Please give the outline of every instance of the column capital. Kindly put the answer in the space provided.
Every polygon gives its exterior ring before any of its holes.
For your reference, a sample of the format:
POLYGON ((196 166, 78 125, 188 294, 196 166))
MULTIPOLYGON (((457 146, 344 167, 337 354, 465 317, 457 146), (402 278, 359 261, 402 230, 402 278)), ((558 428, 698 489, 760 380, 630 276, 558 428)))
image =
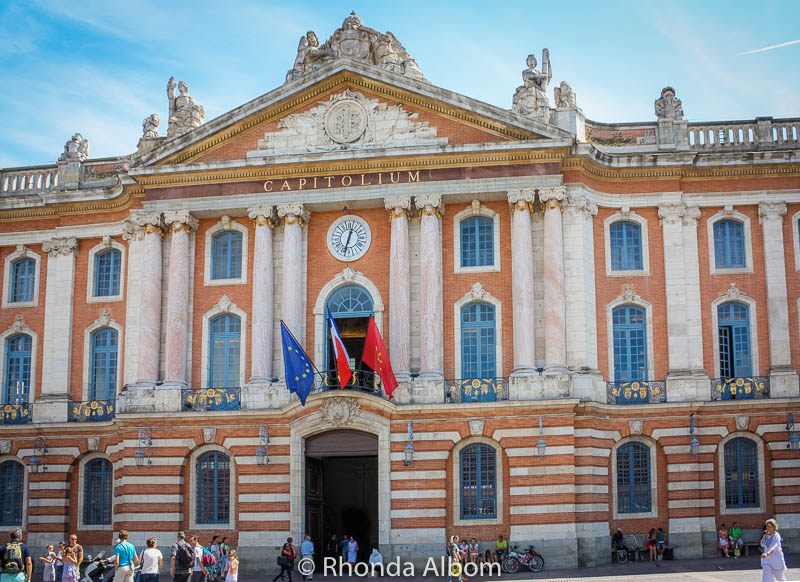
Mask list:
POLYGON ((568 194, 564 202, 565 209, 576 213, 580 213, 590 218, 597 215, 598 211, 598 206, 584 195, 580 194, 568 194))
POLYGON ((411 200, 411 196, 393 196, 389 197, 385 197, 384 200, 385 209, 389 211, 390 217, 390 221, 405 214, 408 218, 410 216, 411 200))
POLYGON ((284 219, 285 225, 290 225, 297 224, 302 228, 308 220, 308 213, 304 211, 303 203, 285 203, 277 205, 277 213, 279 217, 284 219))
POLYGON ((414 201, 417 208, 419 209, 420 217, 424 214, 428 216, 435 215, 440 218, 444 211, 442 200, 442 196, 438 194, 431 194, 429 195, 418 195, 414 197, 414 201))
POLYGON ((768 220, 775 220, 782 221, 782 217, 786 214, 787 210, 786 204, 782 202, 766 202, 759 204, 758 208, 760 223, 762 223, 768 220))
POLYGON ((267 225, 272 229, 274 226, 274 221, 273 216, 276 208, 272 205, 263 205, 259 206, 248 208, 248 217, 255 222, 256 226, 263 226, 267 225))
POLYGON ((512 212, 519 210, 520 211, 527 210, 532 213, 533 207, 533 203, 535 200, 535 189, 531 188, 525 189, 517 189, 508 191, 507 194, 508 200, 512 207, 512 212))
POLYGON ((165 211, 163 215, 164 224, 173 232, 178 232, 181 230, 185 230, 185 232, 190 233, 196 230, 199 224, 197 219, 193 217, 188 210, 180 210, 176 211, 165 211))
POLYGON ((686 212, 683 218, 683 223, 685 226, 696 227, 699 219, 701 215, 701 210, 696 206, 690 205, 686 205, 686 212))
POLYGON ((145 234, 156 232, 163 236, 163 219, 161 213, 137 213, 130 216, 124 223, 123 240, 142 240, 145 234))
POLYGON ((538 195, 540 200, 546 209, 555 209, 560 207, 561 201, 565 198, 566 192, 566 186, 558 186, 554 187, 538 188, 538 195))
POLYGON ((684 216, 686 216, 687 208, 684 203, 672 203, 660 205, 658 208, 659 223, 663 228, 664 224, 671 225, 675 225, 682 224, 684 216))
POLYGON ((52 256, 76 256, 79 244, 77 238, 54 238, 52 239, 43 241, 42 250, 52 256))

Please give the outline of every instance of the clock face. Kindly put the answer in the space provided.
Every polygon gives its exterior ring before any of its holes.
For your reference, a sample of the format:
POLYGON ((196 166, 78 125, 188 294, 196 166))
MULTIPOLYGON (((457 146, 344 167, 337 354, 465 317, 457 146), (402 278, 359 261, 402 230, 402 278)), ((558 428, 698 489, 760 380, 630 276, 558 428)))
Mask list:
POLYGON ((367 251, 371 242, 371 232, 368 224, 360 217, 353 215, 347 215, 336 220, 329 229, 327 237, 327 242, 329 250, 333 256, 342 261, 349 262, 362 257, 367 251))

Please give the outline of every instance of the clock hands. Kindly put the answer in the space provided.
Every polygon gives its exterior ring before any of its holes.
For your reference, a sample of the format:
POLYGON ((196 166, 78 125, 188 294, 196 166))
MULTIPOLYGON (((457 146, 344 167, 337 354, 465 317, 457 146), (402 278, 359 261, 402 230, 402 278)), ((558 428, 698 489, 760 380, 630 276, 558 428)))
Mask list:
POLYGON ((345 250, 349 249, 349 243, 353 233, 353 230, 351 229, 349 230, 348 231, 348 236, 344 246, 345 246, 345 250))

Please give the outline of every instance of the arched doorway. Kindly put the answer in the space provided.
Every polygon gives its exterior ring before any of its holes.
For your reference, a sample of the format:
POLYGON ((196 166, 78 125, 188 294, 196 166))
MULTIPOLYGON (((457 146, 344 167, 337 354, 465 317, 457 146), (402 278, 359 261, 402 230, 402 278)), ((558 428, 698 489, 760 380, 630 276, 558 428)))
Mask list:
POLYGON ((358 561, 366 561, 373 547, 378 547, 379 540, 378 442, 378 435, 355 430, 334 430, 308 437, 305 442, 306 481, 305 486, 305 532, 310 535, 317 551, 315 555, 318 569, 322 564, 321 557, 332 555, 328 550, 328 542, 334 533, 339 541, 337 556, 341 554, 341 540, 344 535, 352 535, 359 544, 358 561))
MULTIPOLYGON (((327 310, 334 319, 338 330, 350 358, 350 366, 354 373, 347 387, 369 391, 375 390, 376 384, 373 372, 361 362, 370 318, 374 315, 373 301, 369 291, 358 285, 346 285, 336 289, 327 300, 327 310)), ((325 322, 325 364, 329 381, 328 385, 332 388, 339 388, 337 368, 331 342, 330 323, 326 313, 325 322)))

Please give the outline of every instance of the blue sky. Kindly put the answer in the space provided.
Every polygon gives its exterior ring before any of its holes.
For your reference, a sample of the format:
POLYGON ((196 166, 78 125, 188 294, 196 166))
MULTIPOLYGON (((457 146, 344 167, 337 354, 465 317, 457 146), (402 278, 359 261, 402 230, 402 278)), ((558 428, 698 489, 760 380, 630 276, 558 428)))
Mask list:
POLYGON ((800 43, 747 55, 743 52, 800 39, 800 2, 673 2, 667 1, 521 2, 425 1, 381 2, 361 0, 313 2, 225 1, 19 1, 1 0, 0 5, 0 105, 3 130, 0 134, 0 168, 54 162, 71 134, 79 132, 90 141, 92 158, 132 153, 140 136, 142 119, 156 111, 162 118, 162 135, 166 130, 166 82, 171 75, 186 81, 209 120, 282 84, 295 56, 299 36, 313 28, 323 43, 353 8, 369 27, 394 32, 433 84, 508 109, 519 81, 526 55, 550 48, 554 85, 565 79, 571 84, 587 117, 601 122, 654 120, 653 102, 664 85, 675 86, 688 120, 752 119, 757 116, 800 117, 800 43))

